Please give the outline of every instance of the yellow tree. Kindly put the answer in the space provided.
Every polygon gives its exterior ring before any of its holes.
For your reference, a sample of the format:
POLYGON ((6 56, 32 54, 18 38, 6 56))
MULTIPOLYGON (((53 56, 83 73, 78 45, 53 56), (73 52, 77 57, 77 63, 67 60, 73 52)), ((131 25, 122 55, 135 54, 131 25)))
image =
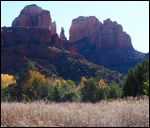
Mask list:
POLYGON ((107 85, 103 79, 100 79, 99 84, 100 89, 101 88, 105 88, 107 85))
POLYGON ((13 75, 5 74, 1 74, 1 86, 3 86, 5 88, 9 86, 11 84, 16 83, 16 81, 13 75))

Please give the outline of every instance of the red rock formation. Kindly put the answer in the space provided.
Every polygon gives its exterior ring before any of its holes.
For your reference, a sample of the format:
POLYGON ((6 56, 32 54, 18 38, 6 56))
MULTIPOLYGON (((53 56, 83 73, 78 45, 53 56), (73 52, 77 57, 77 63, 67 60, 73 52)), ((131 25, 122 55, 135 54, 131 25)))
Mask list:
POLYGON ((27 61, 23 59, 25 58, 18 56, 14 56, 14 53, 12 56, 6 57, 4 54, 3 57, 1 59, 1 71, 8 74, 13 74, 13 75, 20 70, 22 70, 20 69, 26 65, 24 65, 27 61))
POLYGON ((61 27, 60 38, 62 40, 66 40, 68 38, 66 38, 64 33, 64 29, 65 28, 61 27))
POLYGON ((13 34, 8 28, 8 31, 5 29, 7 29, 5 26, 4 29, 1 30, 2 39, 2 43, 0 44, 6 45, 10 45, 14 44, 14 39, 13 34))
POLYGON ((122 26, 118 24, 114 20, 114 22, 109 19, 108 19, 104 21, 103 25, 90 35, 91 43, 92 47, 93 45, 97 48, 95 49, 98 50, 106 48, 109 49, 107 48, 122 49, 133 49, 133 47, 131 43, 131 39, 129 35, 124 32, 122 26))
POLYGON ((50 12, 46 10, 44 10, 40 7, 36 6, 38 5, 32 4, 34 5, 29 5, 25 6, 23 10, 21 11, 19 16, 17 18, 16 17, 12 23, 12 27, 17 27, 21 26, 28 27, 36 27, 34 26, 44 28, 51 29, 51 19, 50 12))
POLYGON ((7 28, 2 28, 4 29, 2 33, 0 34, 3 34, 3 39, 6 40, 2 42, 4 42, 4 45, 15 45, 16 43, 20 43, 19 44, 32 42, 33 43, 46 45, 44 44, 50 44, 51 40, 51 31, 49 29, 45 29, 32 27, 31 28, 27 27, 18 27, 12 28, 14 27, 9 27, 7 28))
POLYGON ((42 31, 41 34, 39 41, 39 44, 49 44, 51 40, 51 31, 50 31, 47 29, 44 30, 46 31, 42 31))
MULTIPOLYGON (((122 26, 116 22, 114 20, 114 22, 109 19, 106 19, 103 24, 94 31, 87 36, 75 42, 75 45, 78 50, 78 54, 79 53, 85 57, 86 59, 91 61, 96 64, 100 65, 104 65, 104 66, 109 68, 126 74, 129 69, 143 58, 143 53, 139 53, 139 55, 137 54, 132 45, 130 36, 124 32, 122 26)), ((77 33, 81 31, 79 30, 78 30, 77 33)))
MULTIPOLYGON (((70 57, 71 58, 79 60, 83 60, 83 58, 81 55, 70 52, 63 49, 63 45, 61 40, 60 39, 57 34, 52 35, 48 34, 51 30, 46 29, 31 27, 8 27, 10 28, 5 27, 1 29, 1 36, 3 41, 1 43, 1 69, 3 73, 13 74, 16 72, 20 72, 25 65, 25 63, 28 61, 24 58, 30 58, 39 61, 41 61, 42 59, 41 66, 52 62, 47 60, 53 60, 53 64, 57 63, 60 59, 66 59, 70 57), (52 38, 51 42, 50 43, 48 37, 52 38), (25 37, 22 36, 24 35, 25 37), (11 38, 8 37, 10 36, 11 38)), ((51 68, 51 67, 50 63, 47 68, 51 68)), ((64 63, 63 60, 62 63, 64 63)))
POLYGON ((80 47, 86 47, 86 44, 93 47, 95 47, 97 51, 101 49, 109 48, 118 49, 133 49, 133 47, 131 43, 131 39, 129 35, 124 32, 122 26, 115 21, 114 22, 109 19, 106 19, 102 25, 101 22, 99 22, 97 18, 93 17, 78 17, 78 18, 73 20, 70 29, 70 41, 74 42, 83 38, 84 37, 88 37, 89 39, 86 38, 87 42, 85 45, 85 43, 83 43, 79 45, 77 45, 77 48, 79 51, 80 47))
POLYGON ((78 53, 78 50, 76 46, 75 47, 75 43, 73 43, 68 40, 62 40, 63 46, 63 48, 67 50, 68 51, 76 53, 78 53))
POLYGON ((26 47, 19 45, 14 47, 12 48, 14 48, 14 52, 19 55, 24 56, 26 56, 29 52, 29 51, 26 47))
POLYGON ((51 33, 52 35, 57 33, 56 29, 56 25, 55 21, 51 23, 51 33))
POLYGON ((50 12, 46 10, 45 10, 43 11, 42 11, 40 15, 38 17, 38 26, 37 24, 38 27, 51 29, 51 19, 50 12))
MULTIPOLYGON (((42 68, 43 65, 42 73, 45 70, 46 74, 53 75, 53 72, 57 71, 60 76, 66 79, 73 79, 76 81, 84 75, 89 77, 93 76, 97 76, 97 70, 101 71, 101 67, 96 66, 89 62, 84 59, 82 55, 78 54, 78 50, 74 43, 67 41, 65 37, 63 27, 60 36, 61 40, 56 32, 56 22, 51 23, 51 19, 50 12, 41 8, 36 5, 28 5, 21 11, 19 16, 12 22, 12 27, 7 28, 5 27, 1 29, 1 47, 1 72, 11 74, 19 73, 24 67, 28 58, 36 62, 40 62, 42 68), (67 49, 68 51, 64 50, 67 49)), ((77 40, 85 36, 89 36, 92 32, 96 31, 97 27, 101 27, 101 23, 94 17, 86 17, 84 20, 84 17, 79 17, 79 19, 74 21, 71 29, 70 30, 71 33, 74 34, 71 38, 71 40, 77 40), (79 28, 79 33, 73 33, 78 31, 79 28), (75 32, 74 30, 75 27, 75 32)))
POLYGON ((75 19, 73 19, 72 24, 69 31, 70 36, 69 39, 71 42, 74 42, 82 38, 83 37, 87 36, 92 32, 96 30, 96 29, 102 25, 102 23, 94 16, 92 16, 86 17, 81 16, 75 19))
POLYGON ((63 48, 63 44, 61 40, 58 35, 59 34, 53 34, 51 38, 51 44, 57 47, 59 47, 63 48))

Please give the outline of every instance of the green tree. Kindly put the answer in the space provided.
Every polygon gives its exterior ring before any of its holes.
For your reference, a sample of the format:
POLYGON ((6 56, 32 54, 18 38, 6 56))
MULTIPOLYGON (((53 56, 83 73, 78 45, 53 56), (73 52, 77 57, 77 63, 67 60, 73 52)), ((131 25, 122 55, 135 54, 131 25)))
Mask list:
POLYGON ((145 81, 147 82, 144 82, 144 90, 143 88, 144 94, 149 96, 149 81, 145 81))
POLYGON ((2 100, 11 101, 21 101, 22 90, 20 86, 17 85, 17 83, 12 83, 14 84, 10 84, 8 87, 4 88, 0 88, 2 89, 1 92, 2 90, 1 96, 2 96, 1 98, 2 100), (3 96, 2 95, 3 94, 3 96))
POLYGON ((72 90, 64 92, 64 101, 68 101, 71 102, 79 100, 78 99, 78 95, 76 91, 72 90))
POLYGON ((84 82, 82 86, 81 84, 81 90, 80 88, 81 96, 81 100, 84 102, 96 102, 98 99, 98 94, 97 96, 98 90, 98 83, 93 79, 95 78, 91 78, 85 81, 84 82))
POLYGON ((25 67, 22 71, 19 76, 19 81, 18 79, 17 83, 21 83, 28 80, 30 75, 29 72, 29 71, 33 70, 31 71, 37 71, 37 68, 36 68, 34 63, 28 60, 28 61, 25 65, 25 67))
POLYGON ((112 81, 109 86, 110 89, 109 90, 108 99, 116 99, 121 97, 122 95, 122 88, 113 81, 112 81))
POLYGON ((71 102, 79 100, 78 99, 78 95, 75 89, 76 89, 76 87, 73 81, 71 80, 67 80, 61 79, 60 84, 57 85, 57 89, 59 92, 59 100, 57 101, 62 102, 67 101, 71 102))
POLYGON ((67 80, 66 82, 71 88, 75 88, 76 87, 75 83, 71 80, 67 80))
POLYGON ((53 92, 53 99, 52 100, 56 102, 59 102, 60 100, 60 92, 58 91, 60 91, 58 87, 56 86, 55 85, 53 92))
POLYGON ((123 95, 126 96, 135 96, 133 97, 143 95, 146 93, 144 91, 145 87, 144 82, 150 81, 149 80, 149 61, 150 60, 146 59, 144 60, 140 63, 137 64, 134 68, 130 69, 126 77, 123 82, 123 95))
POLYGON ((46 84, 46 80, 44 75, 40 74, 40 72, 31 70, 30 69, 25 73, 29 75, 24 77, 27 77, 25 78, 22 77, 22 82, 21 80, 19 84, 18 82, 18 86, 20 86, 22 90, 22 95, 23 99, 26 98, 24 99, 29 99, 36 100, 42 98, 40 97, 41 93, 44 93, 40 90, 42 90, 46 84))
POLYGON ((9 88, 9 94, 16 99, 18 100, 16 101, 22 101, 22 100, 26 101, 31 100, 47 99, 50 101, 53 99, 53 94, 54 86, 46 79, 44 75, 43 75, 39 72, 36 69, 34 63, 30 62, 28 62, 26 66, 20 75, 19 79, 16 85, 9 88))
POLYGON ((108 98, 109 93, 110 91, 110 87, 108 85, 103 88, 100 87, 98 90, 98 95, 97 93, 98 97, 98 101, 103 100, 107 100, 108 98))

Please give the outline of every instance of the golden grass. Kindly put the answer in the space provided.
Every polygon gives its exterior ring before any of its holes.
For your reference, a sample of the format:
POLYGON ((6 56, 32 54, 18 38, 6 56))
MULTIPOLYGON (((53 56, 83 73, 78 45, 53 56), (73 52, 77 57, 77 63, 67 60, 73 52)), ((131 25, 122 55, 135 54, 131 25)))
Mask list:
POLYGON ((117 100, 110 102, 103 101, 98 103, 93 104, 91 103, 48 103, 40 101, 36 102, 24 103, 18 103, 12 102, 14 103, 2 102, 1 105, 1 126, 3 127, 7 126, 8 127, 40 127, 44 126, 53 127, 55 126, 60 127, 87 127, 91 126, 92 127, 129 127, 149 127, 149 98, 145 99, 138 99, 140 100, 135 99, 121 100, 117 100))

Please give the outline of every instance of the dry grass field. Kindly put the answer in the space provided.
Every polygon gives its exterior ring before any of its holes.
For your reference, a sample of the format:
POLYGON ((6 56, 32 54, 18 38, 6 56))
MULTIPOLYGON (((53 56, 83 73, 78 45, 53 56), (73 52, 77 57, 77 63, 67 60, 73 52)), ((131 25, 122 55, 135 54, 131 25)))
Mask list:
POLYGON ((149 99, 139 99, 139 100, 131 98, 132 99, 124 100, 117 100, 109 102, 104 101, 97 103, 94 104, 90 103, 48 103, 40 101, 36 102, 24 103, 18 103, 12 102, 14 103, 2 102, 1 105, 1 126, 4 127, 40 127, 44 126, 55 127, 53 126, 62 127, 87 127, 91 126, 96 127, 149 127, 149 99))

